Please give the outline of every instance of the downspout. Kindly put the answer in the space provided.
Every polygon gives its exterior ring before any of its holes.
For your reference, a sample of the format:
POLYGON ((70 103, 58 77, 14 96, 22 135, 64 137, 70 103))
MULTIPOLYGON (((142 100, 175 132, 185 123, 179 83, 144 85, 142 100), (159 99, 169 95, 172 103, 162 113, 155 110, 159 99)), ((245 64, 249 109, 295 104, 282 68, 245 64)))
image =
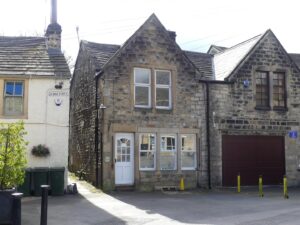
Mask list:
POLYGON ((205 82, 206 88, 206 128, 207 138, 206 136, 207 142, 207 162, 208 180, 208 188, 211 189, 211 175, 210 160, 211 156, 210 147, 210 101, 209 86, 209 82, 205 82))
POLYGON ((209 85, 210 83, 214 84, 225 84, 225 85, 229 84, 233 84, 233 82, 231 81, 226 81, 208 80, 199 80, 200 83, 204 83, 206 87, 206 128, 207 152, 207 163, 208 181, 208 188, 211 189, 211 158, 210 133, 210 92, 209 85))
MULTIPOLYGON (((95 169, 96 183, 96 187, 99 187, 99 120, 98 103, 98 74, 96 70, 95 79, 95 85, 96 89, 95 98, 95 107, 96 111, 95 126, 95 144, 96 162, 95 169)), ((102 182, 102 178, 101 176, 101 180, 102 182)), ((101 181, 101 185, 102 187, 102 183, 101 181)), ((102 161, 101 163, 102 166, 102 161)), ((102 156, 101 159, 102 160, 102 156)))

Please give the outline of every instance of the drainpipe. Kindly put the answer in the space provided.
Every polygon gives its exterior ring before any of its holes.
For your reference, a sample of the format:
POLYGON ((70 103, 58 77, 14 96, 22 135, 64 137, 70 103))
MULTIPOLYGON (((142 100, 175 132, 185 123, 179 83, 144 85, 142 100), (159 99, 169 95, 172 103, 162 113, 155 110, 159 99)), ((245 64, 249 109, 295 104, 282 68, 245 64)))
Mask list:
POLYGON ((199 80, 200 83, 204 83, 206 87, 206 131, 207 137, 206 135, 207 145, 207 162, 208 180, 208 188, 211 189, 211 162, 210 135, 210 96, 209 85, 210 83, 221 84, 225 84, 225 85, 229 84, 233 84, 233 82, 231 81, 227 81, 209 80, 199 80))
MULTIPOLYGON (((99 143, 99 134, 98 136, 99 128, 99 121, 98 104, 98 75, 96 70, 95 79, 95 88, 96 86, 95 101, 96 114, 95 123, 95 147, 96 159, 96 163, 95 167, 96 167, 95 171, 96 181, 96 187, 99 187, 99 143)), ((101 180, 102 182, 102 178, 101 176, 101 180)), ((102 156, 101 159, 102 161, 102 156)), ((102 163, 101 164, 102 166, 102 163)))
POLYGON ((211 189, 211 177, 210 160, 211 153, 210 150, 210 100, 209 87, 209 83, 207 82, 205 82, 206 88, 206 128, 207 138, 206 136, 207 142, 207 162, 208 180, 208 188, 211 189))

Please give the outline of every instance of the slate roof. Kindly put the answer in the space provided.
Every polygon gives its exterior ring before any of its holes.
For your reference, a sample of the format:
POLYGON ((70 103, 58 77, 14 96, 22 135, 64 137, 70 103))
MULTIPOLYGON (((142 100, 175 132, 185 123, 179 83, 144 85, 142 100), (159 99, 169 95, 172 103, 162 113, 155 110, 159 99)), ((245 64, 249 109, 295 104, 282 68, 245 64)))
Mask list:
POLYGON ((100 70, 106 62, 120 49, 120 46, 118 45, 107 44, 103 44, 91 42, 85 41, 82 41, 83 48, 89 52, 89 53, 95 60, 100 70))
POLYGON ((215 79, 218 80, 223 80, 230 75, 233 71, 246 56, 252 49, 261 38, 264 35, 262 34, 238 44, 223 51, 214 55, 213 62, 215 74, 215 79))
POLYGON ((197 67, 204 79, 213 79, 213 73, 212 60, 213 56, 209 54, 196 52, 188 51, 184 51, 184 52, 186 55, 195 66, 197 67))
POLYGON ((70 78, 71 76, 70 71, 63 54, 60 50, 51 49, 47 50, 46 41, 44 37, 14 37, 0 36, 0 75, 7 76, 11 75, 12 76, 57 76, 65 78, 70 78))
POLYGON ((215 54, 221 52, 222 52, 228 48, 226 47, 214 45, 211 45, 208 50, 207 52, 208 54, 212 54, 212 50, 214 49, 216 53, 213 54, 215 54))
MULTIPOLYGON (((85 50, 87 50, 92 57, 96 60, 97 66, 98 66, 100 70, 110 58, 120 49, 120 45, 103 44, 86 41, 82 41, 83 46, 85 50)), ((213 75, 212 66, 212 55, 204 53, 195 52, 187 51, 183 51, 190 60, 196 67, 200 72, 204 79, 212 79, 213 75)))
POLYGON ((296 64, 298 67, 299 69, 300 67, 300 54, 292 53, 289 54, 290 56, 296 64))

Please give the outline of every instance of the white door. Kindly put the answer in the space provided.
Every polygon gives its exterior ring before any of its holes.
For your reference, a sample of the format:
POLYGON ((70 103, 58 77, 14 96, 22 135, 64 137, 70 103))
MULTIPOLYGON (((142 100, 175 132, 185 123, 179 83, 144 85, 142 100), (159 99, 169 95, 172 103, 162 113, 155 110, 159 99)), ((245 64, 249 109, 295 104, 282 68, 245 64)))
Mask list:
POLYGON ((132 185, 134 182, 134 156, 133 152, 134 148, 134 138, 133 134, 125 133, 117 133, 115 137, 115 184, 118 185, 132 185))

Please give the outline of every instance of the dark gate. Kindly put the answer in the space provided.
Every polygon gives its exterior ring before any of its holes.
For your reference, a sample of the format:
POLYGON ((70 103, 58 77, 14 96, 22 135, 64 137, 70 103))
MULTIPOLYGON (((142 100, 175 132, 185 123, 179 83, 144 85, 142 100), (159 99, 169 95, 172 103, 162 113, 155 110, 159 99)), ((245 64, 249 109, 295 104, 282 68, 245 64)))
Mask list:
POLYGON ((248 185, 258 185, 259 174, 263 176, 263 181, 264 185, 277 185, 281 183, 285 170, 284 137, 280 136, 248 136, 222 135, 222 170, 223 186, 236 186, 237 182, 237 174, 241 174, 241 185, 245 186, 248 185))

